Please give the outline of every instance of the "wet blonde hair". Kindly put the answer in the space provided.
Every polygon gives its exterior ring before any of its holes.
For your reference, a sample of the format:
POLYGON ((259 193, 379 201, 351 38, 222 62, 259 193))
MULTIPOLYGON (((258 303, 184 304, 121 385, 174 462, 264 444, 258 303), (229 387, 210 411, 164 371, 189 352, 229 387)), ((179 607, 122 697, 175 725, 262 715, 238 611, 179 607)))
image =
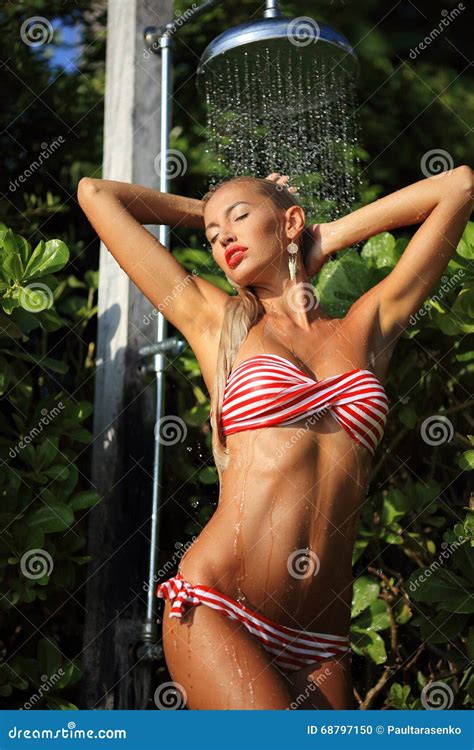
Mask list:
MULTIPOLYGON (((226 276, 227 280, 236 291, 236 295, 230 296, 226 303, 219 344, 217 362, 211 404, 212 450, 215 463, 220 479, 221 472, 227 468, 229 460, 228 450, 225 445, 225 436, 221 430, 221 411, 225 387, 235 359, 240 346, 247 336, 249 331, 257 321, 262 306, 252 287, 241 286, 226 276)), ((202 198, 203 204, 207 202, 222 185, 246 181, 253 183, 265 197, 269 198, 278 209, 285 210, 294 205, 301 205, 285 186, 279 185, 273 181, 261 178, 243 176, 234 178, 226 178, 211 188, 202 198)), ((313 239, 307 227, 296 241, 302 253, 304 263, 313 239)))

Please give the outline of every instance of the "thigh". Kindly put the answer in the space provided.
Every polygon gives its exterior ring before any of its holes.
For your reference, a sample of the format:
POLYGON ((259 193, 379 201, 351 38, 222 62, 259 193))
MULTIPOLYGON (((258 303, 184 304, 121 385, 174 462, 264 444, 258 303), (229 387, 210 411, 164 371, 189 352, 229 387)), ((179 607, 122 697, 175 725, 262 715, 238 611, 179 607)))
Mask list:
POLYGON ((232 620, 222 613, 202 604, 189 607, 188 613, 181 619, 174 617, 169 619, 170 603, 166 600, 163 616, 163 647, 169 673, 182 695, 188 709, 208 710, 217 709, 287 709, 291 702, 291 695, 285 682, 271 662, 271 658, 252 634, 242 624, 232 620))
POLYGON ((291 696, 291 709, 331 709, 344 710, 356 708, 354 700, 351 669, 351 655, 342 657, 326 659, 318 663, 316 668, 314 664, 294 672, 288 673, 288 686, 291 696))

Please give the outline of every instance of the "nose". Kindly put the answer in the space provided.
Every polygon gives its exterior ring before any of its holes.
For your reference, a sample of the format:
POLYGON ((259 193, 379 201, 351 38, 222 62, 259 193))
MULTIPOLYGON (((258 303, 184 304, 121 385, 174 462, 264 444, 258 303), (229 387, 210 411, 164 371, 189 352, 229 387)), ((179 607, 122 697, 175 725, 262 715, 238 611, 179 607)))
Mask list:
POLYGON ((231 242, 235 240, 235 233, 234 233, 229 230, 228 232, 222 232, 220 240, 221 240, 221 244, 225 247, 226 246, 231 242))

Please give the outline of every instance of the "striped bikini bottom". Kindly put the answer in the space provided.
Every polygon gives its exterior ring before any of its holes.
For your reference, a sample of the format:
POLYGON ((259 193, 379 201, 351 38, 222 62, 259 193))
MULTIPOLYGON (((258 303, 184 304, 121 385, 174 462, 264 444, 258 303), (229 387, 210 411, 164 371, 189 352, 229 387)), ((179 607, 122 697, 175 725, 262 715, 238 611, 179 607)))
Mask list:
POLYGON ((329 658, 333 658, 351 651, 349 637, 295 629, 281 625, 261 615, 210 587, 198 584, 192 586, 178 571, 177 575, 158 585, 156 595, 161 598, 172 600, 171 610, 169 616, 181 618, 184 614, 183 610, 184 604, 195 605, 204 604, 221 612, 231 619, 241 622, 252 635, 256 637, 266 651, 274 657, 271 661, 284 671, 293 671, 329 658))

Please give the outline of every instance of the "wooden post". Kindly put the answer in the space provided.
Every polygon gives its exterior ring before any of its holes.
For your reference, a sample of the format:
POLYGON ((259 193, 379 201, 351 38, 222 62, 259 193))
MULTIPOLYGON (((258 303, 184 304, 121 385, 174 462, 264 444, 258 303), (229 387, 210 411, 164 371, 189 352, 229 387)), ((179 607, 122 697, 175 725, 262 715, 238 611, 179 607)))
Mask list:
MULTIPOLYGON (((89 515, 89 553, 92 557, 86 583, 86 616, 83 647, 83 698, 80 707, 90 709, 144 709, 140 685, 135 685, 134 663, 130 648, 140 636, 140 627, 145 615, 146 597, 143 587, 148 575, 149 532, 152 489, 153 434, 155 418, 155 382, 142 380, 137 373, 139 347, 156 341, 157 317, 150 303, 122 270, 105 246, 101 243, 98 333, 96 370, 92 482, 102 499, 89 515)), ((143 31, 149 25, 160 26, 172 20, 172 0, 156 0, 152 9, 142 0, 115 0, 108 5, 103 177, 142 184, 159 189, 159 178, 154 169, 154 162, 160 148, 160 100, 161 54, 145 54, 143 31)), ((147 227, 158 238, 158 226, 147 227)))

